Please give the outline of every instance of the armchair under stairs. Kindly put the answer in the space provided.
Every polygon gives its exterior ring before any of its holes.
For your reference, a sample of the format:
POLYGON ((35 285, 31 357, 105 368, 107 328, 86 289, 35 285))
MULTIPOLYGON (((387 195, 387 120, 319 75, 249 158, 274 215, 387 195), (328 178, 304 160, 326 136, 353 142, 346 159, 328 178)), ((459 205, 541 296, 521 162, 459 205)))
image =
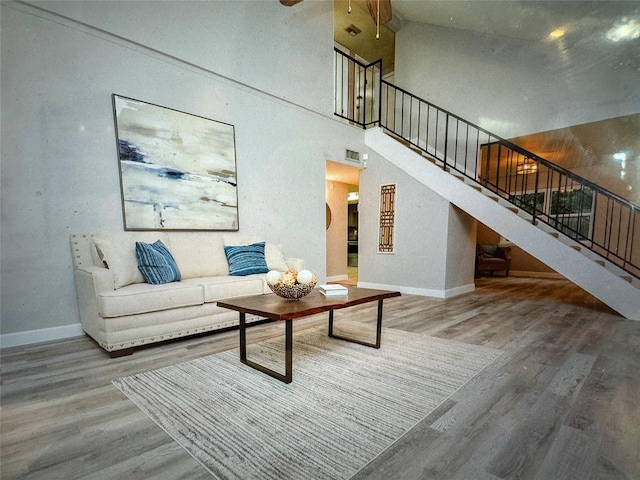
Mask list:
POLYGON ((476 244, 475 275, 477 277, 484 273, 489 273, 493 276, 493 272, 504 272, 505 277, 509 275, 509 271, 511 267, 511 247, 505 247, 497 245, 484 245, 476 244))

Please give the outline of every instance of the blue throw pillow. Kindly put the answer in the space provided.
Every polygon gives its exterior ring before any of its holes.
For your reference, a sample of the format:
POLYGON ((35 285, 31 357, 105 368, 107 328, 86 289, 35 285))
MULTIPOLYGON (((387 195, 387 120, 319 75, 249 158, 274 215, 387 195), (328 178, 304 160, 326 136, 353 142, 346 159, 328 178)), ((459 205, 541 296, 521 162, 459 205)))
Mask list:
POLYGON ((147 283, 154 284, 163 284, 181 280, 181 275, 173 257, 164 244, 159 240, 152 244, 140 242, 136 242, 136 255, 138 263, 138 268, 147 283))
POLYGON ((269 271, 265 258, 264 249, 265 251, 265 242, 260 242, 249 245, 239 246, 226 246, 224 247, 229 265, 229 274, 233 276, 242 276, 265 273, 269 271))

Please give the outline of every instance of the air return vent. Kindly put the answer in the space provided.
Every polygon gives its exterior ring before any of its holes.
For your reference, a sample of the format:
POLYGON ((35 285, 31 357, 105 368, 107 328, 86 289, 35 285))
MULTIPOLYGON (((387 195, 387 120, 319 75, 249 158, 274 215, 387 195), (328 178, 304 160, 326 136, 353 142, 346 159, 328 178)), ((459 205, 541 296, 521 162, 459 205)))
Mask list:
POLYGON ((360 163, 360 153, 352 150, 346 149, 345 160, 355 163, 360 163))

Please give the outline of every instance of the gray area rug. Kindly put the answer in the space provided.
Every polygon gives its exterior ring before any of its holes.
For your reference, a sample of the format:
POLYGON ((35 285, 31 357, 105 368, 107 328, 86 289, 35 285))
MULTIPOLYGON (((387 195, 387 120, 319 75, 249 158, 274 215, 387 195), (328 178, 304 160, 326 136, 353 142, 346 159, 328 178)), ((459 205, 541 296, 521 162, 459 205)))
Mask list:
MULTIPOLYGON (((240 363, 238 349, 163 368, 114 380, 115 385, 209 471, 214 476, 220 479, 332 479, 348 479, 421 420, 501 354, 497 350, 390 329, 383 329, 381 350, 326 337, 326 327, 317 327, 295 333, 294 323, 293 383, 287 385, 240 363)), ((280 371, 284 371, 284 342, 283 337, 248 345, 248 358, 280 371)), ((354 323, 336 322, 335 333, 355 332, 373 339, 374 331, 364 331, 370 327, 354 323)))

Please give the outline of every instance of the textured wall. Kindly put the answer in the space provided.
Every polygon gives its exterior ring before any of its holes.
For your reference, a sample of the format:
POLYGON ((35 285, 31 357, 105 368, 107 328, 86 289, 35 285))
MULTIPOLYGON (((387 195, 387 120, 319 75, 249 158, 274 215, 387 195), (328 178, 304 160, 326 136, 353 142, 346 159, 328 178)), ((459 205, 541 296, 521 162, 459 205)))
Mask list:
POLYGON ((1 329, 3 335, 78 324, 78 318, 69 241, 70 234, 123 229, 111 94, 115 93, 235 125, 239 196, 240 232, 264 234, 268 240, 283 243, 286 255, 305 258, 308 266, 322 278, 325 274, 325 160, 343 158, 345 146, 362 150, 362 131, 341 125, 325 112, 332 107, 331 5, 324 2, 304 2, 303 9, 287 9, 274 2, 252 2, 250 15, 244 2, 179 2, 152 2, 45 2, 40 5, 76 18, 83 23, 26 5, 2 2, 1 28, 2 134, 1 329), (288 25, 289 38, 275 32, 275 25, 288 25), (218 67, 233 80, 216 75, 218 67), (256 88, 244 85, 252 80, 256 88))
POLYGON ((369 156, 369 167, 360 174, 359 230, 361 235, 359 242, 359 262, 358 281, 383 286, 401 286, 408 287, 414 291, 443 293, 446 283, 446 264, 448 216, 448 202, 422 185, 413 178, 374 153, 369 156), (380 184, 397 183, 395 219, 395 254, 378 253, 378 233, 380 184))

